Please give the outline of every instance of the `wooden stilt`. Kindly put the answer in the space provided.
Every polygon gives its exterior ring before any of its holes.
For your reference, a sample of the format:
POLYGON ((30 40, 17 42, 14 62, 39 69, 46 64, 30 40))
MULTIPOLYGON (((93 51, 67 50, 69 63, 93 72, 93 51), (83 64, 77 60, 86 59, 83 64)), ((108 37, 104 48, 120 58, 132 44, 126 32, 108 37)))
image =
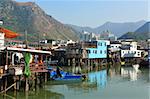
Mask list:
POLYGON ((34 84, 35 87, 35 91, 37 88, 37 74, 35 72, 35 86, 34 84))
POLYGON ((16 91, 17 87, 16 82, 16 76, 14 76, 14 83, 15 83, 14 87, 14 91, 16 91))
POLYGON ((45 84, 47 81, 47 71, 45 74, 45 84))
POLYGON ((17 90, 19 91, 20 90, 20 86, 21 76, 19 76, 19 80, 17 82, 17 90))
POLYGON ((39 83, 40 87, 44 87, 42 86, 43 84, 43 80, 41 72, 39 75, 40 75, 39 83))
POLYGON ((0 91, 3 91, 3 85, 4 87, 3 83, 4 84, 3 82, 3 78, 1 78, 0 87, 0 91))
POLYGON ((29 89, 28 78, 26 76, 25 81, 25 91, 29 91, 29 89))
MULTIPOLYGON (((36 80, 37 78, 36 82, 37 80, 36 85, 40 85, 40 82, 39 75, 40 77, 39 73, 36 73, 36 80)), ((38 88, 38 87, 37 86, 37 88, 38 88)))
POLYGON ((16 89, 19 90, 20 88, 20 82, 18 80, 16 83, 16 89))
MULTIPOLYGON (((7 77, 5 77, 5 83, 4 90, 6 90, 7 86, 7 77)), ((6 91, 5 92, 6 94, 6 91)))

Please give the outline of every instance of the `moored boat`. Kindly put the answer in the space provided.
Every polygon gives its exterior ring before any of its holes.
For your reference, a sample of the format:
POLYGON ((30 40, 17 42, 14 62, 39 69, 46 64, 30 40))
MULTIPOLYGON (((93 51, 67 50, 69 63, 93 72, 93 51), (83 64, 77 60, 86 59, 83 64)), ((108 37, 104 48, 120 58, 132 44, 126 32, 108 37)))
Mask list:
POLYGON ((85 79, 86 78, 85 75, 80 74, 78 75, 66 72, 65 72, 61 70, 59 75, 58 71, 57 73, 57 70, 53 70, 52 68, 50 69, 48 69, 50 74, 50 79, 54 80, 55 81, 64 81, 69 82, 67 81, 71 82, 70 81, 76 82, 77 81, 81 81, 85 79))

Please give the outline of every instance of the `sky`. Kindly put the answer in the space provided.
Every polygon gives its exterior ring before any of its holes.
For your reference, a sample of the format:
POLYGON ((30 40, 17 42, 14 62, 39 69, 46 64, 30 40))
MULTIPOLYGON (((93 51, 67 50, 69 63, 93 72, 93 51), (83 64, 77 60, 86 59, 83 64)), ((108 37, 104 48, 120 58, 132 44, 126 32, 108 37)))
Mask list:
POLYGON ((150 0, 15 0, 18 1, 23 2, 30 1, 34 1, 48 14, 52 16, 59 21, 66 24, 71 24, 81 26, 85 26, 96 27, 101 25, 105 23, 106 22, 135 22, 141 20, 148 20, 150 19, 150 15, 148 13, 148 9, 150 12, 150 8, 148 8, 148 4, 150 7, 150 2, 147 2, 150 0))

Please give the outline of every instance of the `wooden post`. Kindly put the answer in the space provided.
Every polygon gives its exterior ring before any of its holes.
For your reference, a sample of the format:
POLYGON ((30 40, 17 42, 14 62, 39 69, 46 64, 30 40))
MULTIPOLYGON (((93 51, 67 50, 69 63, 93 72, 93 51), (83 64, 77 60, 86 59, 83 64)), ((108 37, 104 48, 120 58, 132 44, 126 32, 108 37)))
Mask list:
POLYGON ((91 67, 90 63, 90 59, 88 59, 87 61, 88 69, 88 73, 90 71, 91 67))
POLYGON ((6 62, 4 68, 4 72, 5 74, 8 67, 8 52, 6 47, 6 62))
POLYGON ((25 81, 25 90, 26 92, 30 90, 29 89, 28 78, 26 76, 25 81))
POLYGON ((36 88, 38 88, 37 85, 41 84, 40 83, 40 81, 38 77, 39 77, 39 73, 37 71, 36 75, 36 88))
MULTIPOLYGON (((4 90, 6 90, 7 86, 7 77, 5 77, 4 81, 5 79, 5 83, 4 90)), ((6 91, 5 92, 6 94, 6 91)))
POLYGON ((72 62, 71 63, 72 59, 68 59, 68 66, 71 66, 72 62))
POLYGON ((41 60, 43 61, 43 53, 41 56, 41 60))
POLYGON ((28 35, 27 37, 28 33, 26 29, 25 31, 25 44, 27 49, 28 47, 28 35))
POLYGON ((15 76, 14 79, 14 84, 15 82, 14 89, 15 91, 19 90, 20 84, 20 76, 15 76))
POLYGON ((4 90, 3 89, 3 79, 1 77, 0 84, 0 91, 4 90))
POLYGON ((14 91, 16 91, 17 87, 16 82, 16 76, 14 76, 14 83, 15 83, 14 87, 14 91))
POLYGON ((46 65, 48 69, 48 56, 46 54, 46 65))
POLYGON ((37 76, 35 72, 35 85, 34 86, 36 91, 37 87, 37 76))
POLYGON ((43 77, 42 73, 39 73, 40 77, 39 82, 40 87, 44 88, 43 87, 43 80, 42 75, 43 77))
MULTIPOLYGON (((8 52, 6 47, 6 62, 4 68, 4 74, 6 74, 6 71, 8 67, 8 52)), ((4 77, 4 90, 6 90, 7 86, 7 77, 4 77)), ((6 91, 5 92, 6 94, 6 91)))
POLYGON ((88 66, 89 68, 88 63, 88 59, 85 59, 85 63, 87 71, 88 74, 88 66))
POLYGON ((45 74, 45 84, 47 81, 47 71, 45 74))
POLYGON ((97 65, 98 65, 97 68, 97 72, 99 69, 99 60, 98 58, 97 65))
POLYGON ((29 99, 29 96, 28 98, 29 94, 26 90, 25 95, 25 99, 29 99))
POLYGON ((15 82, 14 89, 14 95, 16 98, 17 94, 17 84, 16 80, 17 82, 17 78, 18 77, 14 76, 14 84, 15 82))
POLYGON ((20 88, 20 84, 18 80, 16 83, 16 90, 19 90, 20 88))

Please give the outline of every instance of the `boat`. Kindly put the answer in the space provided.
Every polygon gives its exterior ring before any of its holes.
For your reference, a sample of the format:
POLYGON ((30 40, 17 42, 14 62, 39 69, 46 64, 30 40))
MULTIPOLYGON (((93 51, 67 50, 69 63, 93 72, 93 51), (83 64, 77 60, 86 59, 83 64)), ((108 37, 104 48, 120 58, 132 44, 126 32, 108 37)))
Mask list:
POLYGON ((67 82, 71 82, 69 81, 74 82, 82 81, 86 78, 85 75, 80 74, 78 75, 71 73, 65 72, 61 70, 60 72, 61 76, 57 76, 59 75, 55 72, 57 71, 51 68, 48 69, 50 74, 50 79, 54 81, 62 81, 63 83, 63 81, 67 82))
POLYGON ((56 78, 52 78, 56 81, 63 81, 61 80, 66 81, 82 81, 82 75, 67 75, 60 77, 56 78))

